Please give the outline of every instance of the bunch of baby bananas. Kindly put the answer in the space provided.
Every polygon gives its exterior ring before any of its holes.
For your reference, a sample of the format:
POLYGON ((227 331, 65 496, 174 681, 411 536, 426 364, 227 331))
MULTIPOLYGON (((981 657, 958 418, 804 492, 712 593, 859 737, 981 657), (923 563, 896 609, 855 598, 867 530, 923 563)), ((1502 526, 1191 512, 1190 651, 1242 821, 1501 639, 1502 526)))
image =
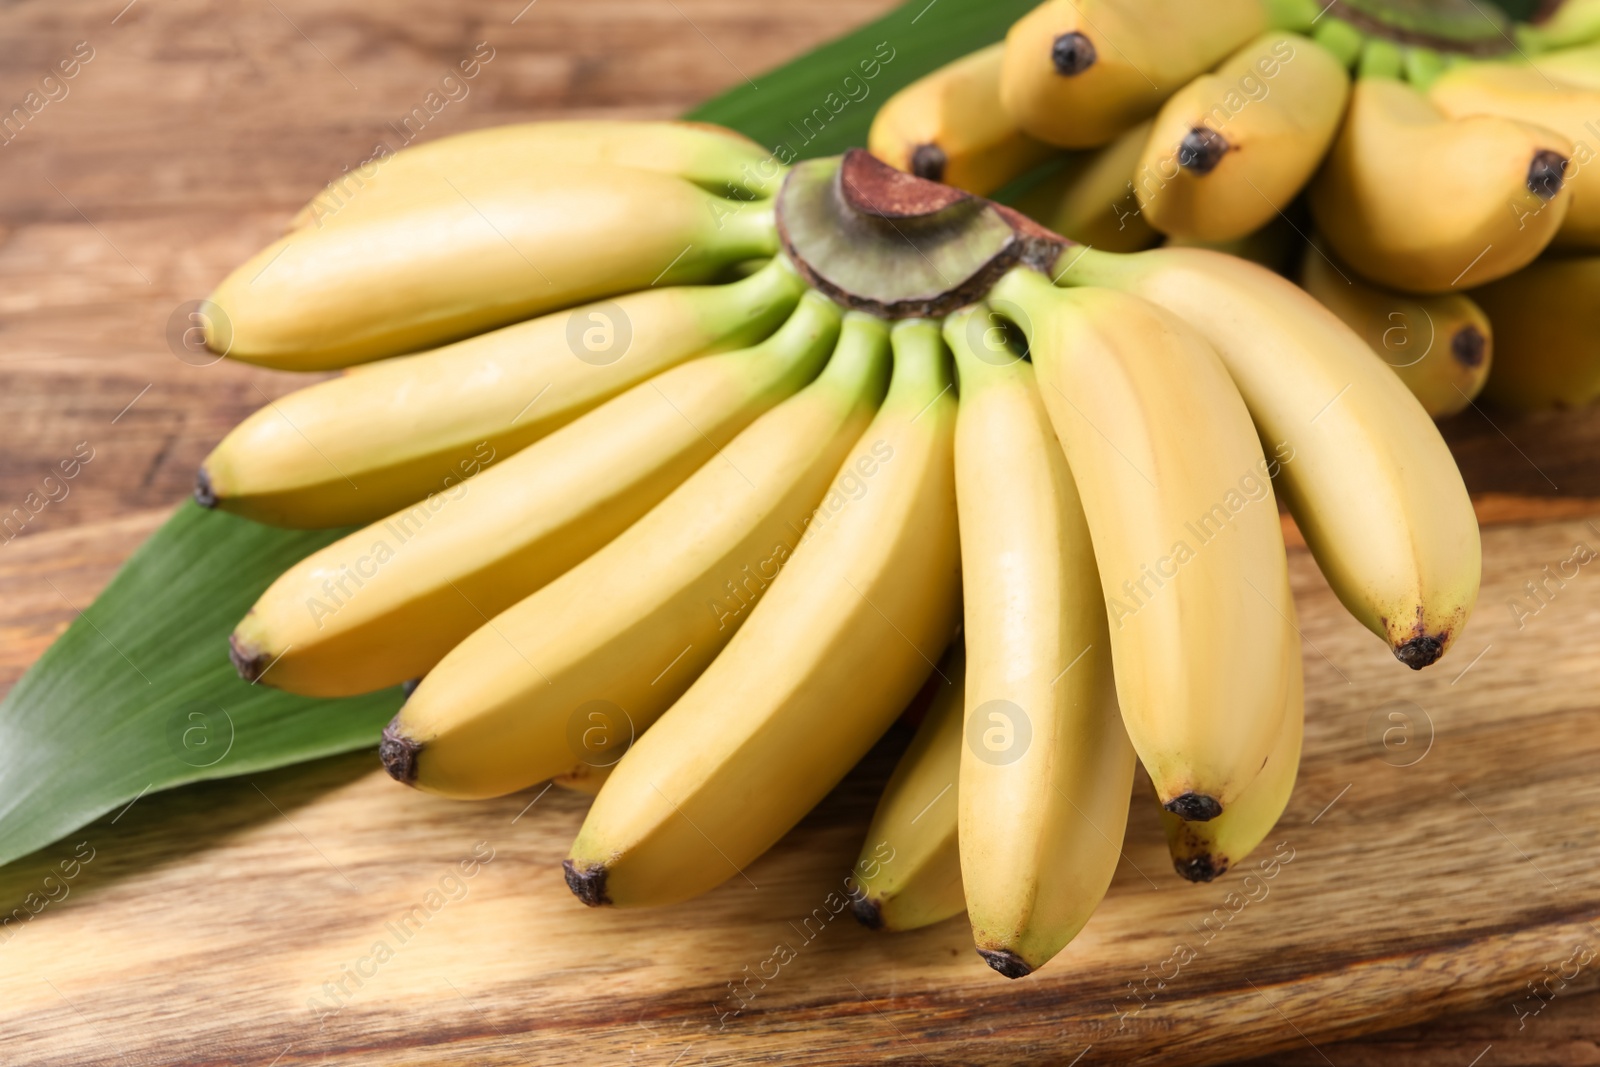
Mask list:
POLYGON ((1215 0, 1048 0, 1015 24, 1006 39, 928 75, 887 102, 877 116, 869 144, 880 158, 905 170, 1008 202, 1061 234, 1108 251, 1133 251, 1159 244, 1208 246, 1251 256, 1290 274, 1366 338, 1437 418, 1461 411, 1479 394, 1511 411, 1586 404, 1600 397, 1600 42, 1600 1, 1572 0, 1541 5, 1542 21, 1522 25, 1480 0, 1215 0))
POLYGON ((244 677, 312 697, 350 695, 420 679, 381 740, 380 759, 394 778, 439 796, 485 799, 553 780, 597 794, 565 865, 568 886, 588 905, 679 902, 738 875, 831 790, 928 684, 934 707, 888 787, 860 867, 855 912, 869 925, 905 929, 969 910, 979 951, 1004 975, 1028 974, 1069 942, 1103 897, 1118 859, 1136 759, 1149 771, 1184 876, 1210 880, 1261 842, 1286 804, 1297 770, 1303 706, 1300 651, 1275 492, 1282 492, 1325 574, 1347 607, 1413 669, 1439 659, 1473 607, 1480 568, 1477 524, 1454 462, 1425 411, 1348 327, 1293 285, 1253 263, 1205 249, 1161 249, 1125 256, 1074 246, 990 202, 892 171, 862 152, 783 167, 755 144, 712 127, 667 123, 558 123, 494 128, 399 153, 345 186, 221 284, 206 311, 212 348, 239 360, 287 370, 348 369, 269 403, 225 437, 199 472, 200 503, 280 526, 359 526, 278 577, 231 635, 232 658, 244 677), (880 292, 929 282, 938 263, 952 288, 896 303, 880 292), (880 183, 878 208, 833 219, 868 180, 880 183))

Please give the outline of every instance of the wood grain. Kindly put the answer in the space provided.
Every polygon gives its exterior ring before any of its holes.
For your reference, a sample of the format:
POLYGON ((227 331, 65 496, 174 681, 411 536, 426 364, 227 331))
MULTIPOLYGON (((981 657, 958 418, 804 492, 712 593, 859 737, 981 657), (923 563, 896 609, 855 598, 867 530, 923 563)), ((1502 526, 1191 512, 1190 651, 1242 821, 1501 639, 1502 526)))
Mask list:
MULTIPOLYGON (((1298 856, 1163 995, 1120 1028, 1109 1007, 1237 886, 1184 887, 1167 874, 1154 820, 1140 817, 1112 900, 1071 953, 1036 980, 1008 987, 978 968, 959 923, 889 941, 832 921, 725 1030, 712 1007, 822 900, 850 861, 895 738, 752 874, 762 891, 727 887, 700 904, 636 916, 583 912, 566 894, 553 865, 581 815, 582 800, 555 792, 469 808, 438 805, 371 774, 365 756, 142 800, 120 816, 0 872, 0 905, 61 892, 43 880, 84 839, 97 851, 59 901, 1 939, 7 1063, 102 1063, 438 1062, 727 1062, 778 1057, 853 1064, 872 1054, 910 1062, 1071 1061, 1117 1063, 1126 1044, 1163 1047, 1163 1062, 1215 1062, 1280 1047, 1279 1064, 1599 1064, 1589 968, 1535 1018, 1519 1020, 1512 997, 1588 929, 1600 898, 1587 863, 1595 836, 1592 630, 1599 601, 1583 575, 1518 632, 1506 603, 1575 537, 1600 540, 1583 522, 1491 533, 1492 576, 1477 619, 1442 674, 1406 675, 1340 613, 1297 555, 1314 716, 1303 780, 1281 832, 1298 856), (478 877, 320 1028, 304 1004, 481 839, 497 849, 478 877), (1415 699, 1434 719, 1437 746, 1414 768, 1388 767, 1366 745, 1367 716, 1389 699, 1415 699), (1338 1046, 1332 1040, 1472 1005, 1480 1012, 1338 1046), (1453 687, 1449 682, 1479 640, 1490 649, 1453 687)), ((191 366, 170 350, 167 320, 275 233, 298 206, 381 139, 481 40, 496 50, 468 95, 431 119, 425 136, 544 116, 673 114, 886 9, 889 1, 511 0, 460 4, 37 0, 0 7, 0 108, 7 112, 82 41, 94 57, 0 152, 0 522, 33 499, 57 497, 0 534, 0 686, 8 687, 189 487, 197 463, 232 423, 305 379, 228 364, 191 366), (82 442, 95 454, 62 494, 43 481, 82 442)), ((1474 409, 1445 426, 1487 521, 1585 516, 1600 496, 1600 417, 1576 411, 1520 419, 1474 409)))

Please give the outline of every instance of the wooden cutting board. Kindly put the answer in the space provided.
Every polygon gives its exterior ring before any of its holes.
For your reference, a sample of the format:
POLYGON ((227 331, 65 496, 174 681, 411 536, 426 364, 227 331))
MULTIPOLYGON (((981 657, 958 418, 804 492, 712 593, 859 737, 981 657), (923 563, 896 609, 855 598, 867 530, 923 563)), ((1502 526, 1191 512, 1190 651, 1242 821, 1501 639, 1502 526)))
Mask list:
MULTIPOLYGON (((1302 549, 1291 560, 1307 662, 1308 726, 1302 775, 1283 821, 1258 855, 1215 884, 1187 885, 1171 872, 1151 801, 1137 793, 1123 861, 1108 898, 1078 940, 1035 977, 1009 983, 979 961, 962 920, 899 936, 868 932, 834 909, 883 778, 907 735, 899 729, 802 825, 740 878, 691 903, 654 911, 586 910, 567 891, 558 866, 588 800, 554 788, 471 805, 428 797, 390 782, 368 754, 145 798, 0 873, 0 902, 41 910, 1 931, 0 1024, 7 1062, 35 1064, 220 1063, 729 1064, 803 1058, 809 1064, 1214 1063, 1286 1048, 1320 1060, 1333 1040, 1495 1000, 1535 1029, 1547 1002, 1593 986, 1600 967, 1600 873, 1592 858, 1600 826, 1600 733, 1593 724, 1600 685, 1600 557, 1549 588, 1543 607, 1525 593, 1585 545, 1600 552, 1600 522, 1569 520, 1487 530, 1481 604, 1454 652, 1436 668, 1413 675, 1344 613, 1302 549)), ((151 516, 79 530, 74 544, 19 548, 0 579, 45 573, 68 595, 151 516)), ((26 613, 12 613, 6 630, 25 634, 26 613)))

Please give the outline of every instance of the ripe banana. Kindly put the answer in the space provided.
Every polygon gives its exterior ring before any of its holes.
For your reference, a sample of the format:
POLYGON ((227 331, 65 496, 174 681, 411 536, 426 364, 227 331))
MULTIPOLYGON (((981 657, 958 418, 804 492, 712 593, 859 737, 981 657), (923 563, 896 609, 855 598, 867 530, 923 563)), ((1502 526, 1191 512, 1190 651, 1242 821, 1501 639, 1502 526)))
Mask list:
POLYGON ((1026 133, 1048 143, 1077 149, 1102 145, 1157 110, 1167 96, 1269 26, 1269 10, 1260 0, 1215 0, 1200 5, 1181 0, 1047 0, 1013 25, 1006 38, 999 96, 1007 113, 1026 133))
POLYGON ((888 380, 888 330, 875 318, 847 315, 838 348, 818 380, 756 421, 655 508, 604 548, 463 640, 426 676, 386 731, 381 754, 391 774, 428 792, 466 798, 502 795, 582 765, 605 766, 617 761, 627 743, 677 700, 749 617, 802 541, 807 519, 824 530, 837 520, 846 497, 888 476, 884 468, 870 484, 861 473, 849 474, 825 500, 830 484, 875 410, 888 380))
POLYGON ((938 663, 938 672, 930 677, 936 693, 908 749, 903 753, 879 800, 854 871, 859 886, 851 906, 858 921, 869 928, 896 931, 915 929, 949 919, 965 910, 957 836, 957 785, 962 751, 965 663, 963 647, 958 640, 938 663))
POLYGON ((268 524, 307 528, 369 523, 453 486, 472 473, 542 437, 609 398, 691 357, 743 347, 767 336, 793 309, 805 285, 781 257, 746 279, 725 285, 652 289, 618 298, 615 302, 549 315, 428 352, 385 361, 271 401, 232 430, 203 463, 195 496, 203 503, 268 524))
POLYGON ((1587 89, 1553 82, 1546 75, 1525 65, 1481 62, 1460 65, 1440 76, 1429 89, 1429 99, 1445 113, 1454 117, 1492 115, 1551 129, 1572 142, 1575 158, 1566 175, 1572 201, 1552 243, 1555 247, 1600 250, 1600 146, 1600 89, 1587 89))
POLYGON ((1013 206, 1049 229, 1080 243, 1113 252, 1136 252, 1157 244, 1159 237, 1143 216, 1135 191, 1136 167, 1152 124, 1147 121, 1130 128, 1104 147, 1065 155, 1059 167, 1018 198, 1013 206))
POLYGON ((1393 78, 1369 76, 1357 79, 1342 129, 1309 192, 1313 218, 1339 258, 1373 281, 1409 292, 1442 292, 1484 283, 1518 270, 1536 257, 1558 232, 1572 199, 1563 177, 1573 146, 1565 136, 1525 123, 1490 115, 1450 119, 1420 91, 1393 78))
MULTIPOLYGON (((1262 842, 1276 824, 1290 798, 1297 777, 1302 744, 1304 716, 1304 683, 1299 645, 1292 646, 1286 667, 1291 680, 1275 747, 1257 777, 1227 812, 1208 823, 1187 822, 1164 810, 1160 812, 1175 870, 1191 882, 1210 882, 1241 861, 1262 842)), ((1294 617, 1292 603, 1286 607, 1291 621, 1294 617)))
POLYGON ((1367 283, 1350 272, 1341 270, 1314 247, 1307 247, 1299 278, 1303 288, 1353 329, 1398 376, 1432 418, 1441 418, 1463 411, 1481 391, 1490 371, 1492 356, 1492 330, 1487 315, 1466 294, 1452 293, 1431 296, 1402 294, 1367 283))
POLYGON ((212 293, 206 315, 208 347, 235 359, 291 371, 330 369, 430 347, 563 307, 656 285, 708 281, 738 261, 773 255, 777 242, 770 201, 736 201, 718 197, 672 175, 600 165, 572 165, 503 172, 492 168, 460 174, 419 200, 374 201, 370 209, 356 208, 339 224, 290 232, 238 268, 212 293))
POLYGON ((951 185, 979 195, 988 195, 1048 158, 1056 150, 1022 133, 1006 114, 999 101, 1000 68, 1004 44, 996 44, 967 55, 915 81, 888 99, 875 115, 868 139, 869 150, 886 163, 917 176, 951 185))
POLYGON ((1228 241, 1204 241, 1180 237, 1168 237, 1160 243, 1165 247, 1185 247, 1204 248, 1249 260, 1277 273, 1289 275, 1297 270, 1303 243, 1300 232, 1287 216, 1280 215, 1262 227, 1245 236, 1228 241))
POLYGON ((826 298, 811 292, 783 328, 756 347, 689 361, 641 383, 446 494, 408 508, 315 552, 279 577, 238 625, 231 638, 232 655, 243 677, 304 695, 330 697, 368 692, 424 675, 453 647, 488 620, 574 567, 646 513, 762 413, 809 382, 824 365, 838 335, 839 313, 826 298))
POLYGON ((1600 90, 1600 45, 1587 45, 1578 47, 1540 53, 1531 56, 1528 61, 1533 68, 1554 82, 1591 90, 1600 90))
POLYGON ((893 328, 895 368, 885 403, 841 469, 832 493, 849 501, 824 521, 820 515, 752 616, 693 685, 624 756, 597 797, 564 865, 570 889, 587 904, 644 905, 681 901, 742 872, 826 794, 892 722, 956 631, 961 596, 951 447, 956 408, 947 353, 934 322, 906 319, 893 328))
POLYGON ((959 806, 961 879, 977 951, 992 968, 1008 978, 1022 978, 1047 962, 1081 931, 1109 887, 1120 856, 1136 757, 1118 711, 1105 604, 1083 508, 1029 363, 999 345, 988 307, 980 306, 947 318, 944 334, 956 357, 961 392, 955 442, 956 480, 961 539, 965 637, 968 657, 965 744, 960 760, 959 806))
POLYGON ((1061 284, 1113 286, 1139 295, 1180 317, 1210 340, 1230 373, 1274 459, 1274 478, 1325 577, 1350 613, 1387 642, 1400 662, 1417 670, 1436 661, 1459 633, 1476 600, 1481 570, 1479 532, 1470 500, 1450 452, 1421 405, 1351 329, 1296 285, 1252 263, 1197 249, 1162 249, 1121 257, 1069 248, 1063 257, 1061 284))
POLYGON ((1197 240, 1224 241, 1240 238, 1272 221, 1296 197, 1322 160, 1337 131, 1350 88, 1345 67, 1327 51, 1306 37, 1275 31, 1260 36, 1229 57, 1214 73, 1197 77, 1163 104, 1137 168, 1136 186, 1147 222, 1160 232, 1197 240))
POLYGON ((1164 805, 1186 819, 1208 820, 1226 811, 1253 779, 1274 744, 1286 688, 1285 647, 1296 637, 1281 612, 1289 597, 1286 557, 1266 460, 1244 404, 1209 342, 1178 318, 1141 298, 1105 288, 1057 289, 1032 269, 1016 268, 991 291, 991 303, 1026 334, 1045 407, 1066 454, 1091 532, 1107 611, 1118 698, 1127 732, 1164 805))
POLYGON ((1506 409, 1525 413, 1546 408, 1583 406, 1600 398, 1600 299, 1600 256, 1541 259, 1523 271, 1471 293, 1492 321, 1499 350, 1484 391, 1485 398, 1506 409))
POLYGON ((776 191, 784 169, 762 146, 726 128, 702 123, 649 121, 564 121, 501 125, 446 137, 381 157, 335 179, 292 219, 290 230, 341 224, 401 205, 416 206, 449 192, 448 182, 460 183, 477 175, 510 182, 549 166, 594 165, 646 170, 677 176, 719 195, 769 196, 776 191))

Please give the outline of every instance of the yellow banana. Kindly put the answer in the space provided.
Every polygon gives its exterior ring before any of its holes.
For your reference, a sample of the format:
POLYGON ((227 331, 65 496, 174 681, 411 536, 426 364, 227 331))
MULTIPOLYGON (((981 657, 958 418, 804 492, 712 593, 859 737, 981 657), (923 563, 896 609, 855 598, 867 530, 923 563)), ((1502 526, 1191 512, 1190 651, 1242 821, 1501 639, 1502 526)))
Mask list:
MULTIPOLYGON (((1207 823, 1187 822, 1164 810, 1160 812, 1175 870, 1191 882, 1210 882, 1244 859, 1271 832, 1289 801, 1297 776, 1302 745, 1304 714, 1304 687, 1300 648, 1292 646, 1286 667, 1290 684, 1275 747, 1257 777, 1226 813, 1207 823)), ((1284 607, 1291 621, 1295 615, 1292 601, 1284 607)))
POLYGON ((1600 397, 1600 256, 1541 259, 1523 271, 1471 293, 1494 325, 1498 351, 1483 396, 1498 406, 1518 412, 1588 405, 1600 397))
POLYGON ((1600 44, 1577 47, 1535 54, 1529 58, 1530 66, 1554 82, 1591 90, 1600 90, 1600 44))
POLYGON ((874 155, 898 169, 986 196, 1048 158, 1056 150, 1023 134, 1009 118, 998 100, 1003 43, 976 51, 922 77, 891 97, 875 114, 867 145, 874 155))
POLYGON ((426 199, 378 203, 369 210, 351 206, 350 218, 335 225, 291 231, 238 268, 208 298, 206 344, 233 359, 289 370, 327 369, 422 349, 574 304, 657 285, 707 281, 741 260, 771 255, 778 247, 770 202, 723 199, 675 176, 594 164, 502 172, 492 168, 447 180, 426 199))
POLYGON ((408 508, 315 552, 279 577, 238 625, 231 638, 232 655, 243 677, 305 695, 331 697, 368 692, 424 675, 453 647, 491 618, 575 566, 644 515, 760 414, 814 378, 838 335, 839 313, 826 298, 811 292, 781 330, 754 348, 689 361, 631 389, 444 495, 408 508))
POLYGON ((991 303, 1026 333, 1045 406, 1066 454, 1091 532, 1107 611, 1118 698, 1127 732, 1164 805, 1184 818, 1204 820, 1224 813, 1253 779, 1274 744, 1287 684, 1284 647, 1295 637, 1278 607, 1289 598, 1286 557, 1269 476, 1270 470, 1245 407, 1211 345, 1180 318, 1140 298, 1105 288, 1057 289, 1039 272, 1017 267, 991 290, 991 303))
POLYGON ((1367 76, 1356 80, 1343 128, 1309 192, 1313 218, 1339 258, 1373 281, 1405 291, 1440 292, 1482 284, 1520 269, 1538 255, 1560 228, 1572 198, 1563 176, 1573 146, 1564 135, 1525 123, 1486 114, 1451 120, 1418 90, 1394 78, 1367 76))
POLYGON ((616 394, 692 357, 742 347, 766 337, 789 313, 805 286, 781 258, 745 280, 725 285, 647 290, 601 304, 549 315, 431 351, 385 362, 311 386, 269 403, 232 430, 203 463, 195 496, 203 503, 273 525, 323 527, 369 523, 454 485, 472 473, 542 437, 616 394))
POLYGON ((1100 146, 1156 111, 1167 96, 1269 26, 1268 7, 1257 0, 1213 0, 1202 5, 1181 0, 1047 0, 1013 25, 1006 39, 1000 91, 1003 108, 1026 133, 1051 144, 1079 148, 1100 146))
POLYGON ((1146 121, 1129 129, 1102 148, 1072 153, 1064 158, 1060 166, 1016 200, 1015 207, 1047 228, 1080 243, 1115 252, 1140 251, 1157 243, 1160 235, 1151 228, 1140 209, 1133 182, 1136 167, 1152 123, 1146 121))
POLYGON ((1085 925, 1109 886, 1120 856, 1136 759, 1118 711, 1105 603, 1082 504, 1036 383, 1034 366, 998 344, 987 306, 949 317, 945 336, 956 357, 961 392, 955 443, 967 656, 965 743, 960 759, 959 809, 961 878, 976 949, 992 968, 1009 978, 1024 977, 1054 957, 1085 925))
POLYGON ((868 928, 895 931, 917 929, 961 914, 965 907, 957 835, 957 786, 962 750, 965 656, 958 640, 938 663, 938 672, 930 677, 935 689, 933 700, 911 743, 898 762, 878 802, 854 872, 858 887, 851 906, 857 919, 868 928))
POLYGON ((1351 614, 1387 642, 1401 662, 1418 670, 1436 661, 1459 633, 1476 601, 1481 569, 1479 532, 1470 500, 1449 450, 1422 406, 1352 330, 1300 288, 1253 263, 1197 249, 1158 249, 1123 258, 1069 248, 1063 257, 1061 283, 1111 286, 1138 294, 1184 319, 1214 345, 1244 399, 1273 461, 1273 475, 1323 574, 1351 614))
POLYGON ((1255 39, 1228 58, 1214 73, 1197 77, 1163 104, 1137 168, 1135 182, 1146 220, 1159 232, 1198 240, 1225 241, 1241 237, 1271 222, 1296 197, 1322 160, 1335 135, 1350 88, 1346 67, 1315 42, 1295 34, 1272 32, 1255 39))
POLYGON ((1600 251, 1600 88, 1590 89, 1556 83, 1538 70, 1524 65, 1481 62, 1460 65, 1442 74, 1429 88, 1429 99, 1445 113, 1454 117, 1490 115, 1548 128, 1567 138, 1574 146, 1574 156, 1566 174, 1572 202, 1552 243, 1556 246, 1600 251))
POLYGON ((848 501, 824 521, 819 517, 750 618, 694 684, 624 756, 597 797, 564 865, 569 886, 586 904, 646 905, 681 901, 737 875, 781 837, 842 778, 897 716, 957 629, 960 587, 951 441, 956 412, 947 352, 934 322, 908 319, 893 327, 895 366, 885 404, 846 460, 830 495, 848 501))
POLYGON ((1287 217, 1280 215, 1260 228, 1245 236, 1228 241, 1205 241, 1181 237, 1168 237, 1160 243, 1165 247, 1183 247, 1204 248, 1245 259, 1281 274, 1290 275, 1298 266, 1303 241, 1300 233, 1287 217))
POLYGON ((512 182, 533 171, 565 166, 608 166, 654 171, 679 177, 720 195, 768 196, 775 192, 784 169, 765 148, 733 131, 706 123, 608 120, 543 122, 502 125, 446 137, 376 158, 335 179, 293 218, 290 229, 341 224, 398 206, 423 204, 442 193, 451 195, 447 182, 460 183, 479 175, 512 182))
MULTIPOLYGON (((839 347, 818 380, 756 421, 641 520, 589 558, 470 635, 429 672, 386 731, 381 754, 391 774, 429 792, 466 799, 507 794, 579 765, 606 766, 687 689, 744 623, 796 550, 809 515, 822 523, 843 497, 823 498, 883 394, 888 375, 887 331, 879 321, 853 313, 846 317, 839 347)), ((836 494, 864 485, 859 474, 836 494)))
POLYGON ((1549 49, 1559 49, 1590 44, 1600 37, 1600 0, 1563 0, 1556 4, 1544 3, 1538 5, 1536 18, 1532 22, 1516 26, 1519 49, 1537 53, 1549 49))
POLYGON ((1353 329, 1398 376, 1432 418, 1441 418, 1463 411, 1482 390, 1490 371, 1492 356, 1492 330, 1487 315, 1465 294, 1407 295, 1371 285, 1349 271, 1340 270, 1317 249, 1309 246, 1302 262, 1300 281, 1303 288, 1353 329))

